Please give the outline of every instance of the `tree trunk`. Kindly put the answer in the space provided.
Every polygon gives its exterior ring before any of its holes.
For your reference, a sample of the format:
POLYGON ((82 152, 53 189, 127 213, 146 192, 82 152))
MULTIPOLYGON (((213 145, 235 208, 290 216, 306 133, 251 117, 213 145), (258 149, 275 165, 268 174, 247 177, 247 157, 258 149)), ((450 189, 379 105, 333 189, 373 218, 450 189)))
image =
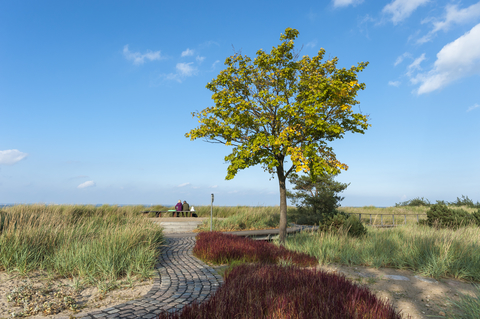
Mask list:
POLYGON ((280 194, 280 213, 279 236, 279 241, 282 246, 285 244, 287 225, 287 208, 286 185, 286 180, 283 168, 283 166, 278 166, 276 169, 279 182, 280 194))

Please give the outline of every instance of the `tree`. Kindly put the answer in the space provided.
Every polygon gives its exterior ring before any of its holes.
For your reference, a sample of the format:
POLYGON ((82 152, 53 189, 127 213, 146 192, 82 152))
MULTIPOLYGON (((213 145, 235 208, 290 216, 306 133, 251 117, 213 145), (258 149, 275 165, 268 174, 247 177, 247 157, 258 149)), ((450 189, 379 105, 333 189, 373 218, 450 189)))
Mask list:
POLYGON ((315 57, 304 56, 299 60, 298 53, 294 52, 294 40, 298 37, 299 31, 288 27, 280 38, 282 43, 267 53, 260 49, 253 61, 248 56, 236 53, 225 60, 226 69, 222 70, 217 77, 207 84, 206 88, 213 92, 212 97, 215 105, 198 112, 192 112, 193 118, 197 116, 200 126, 185 134, 192 140, 203 138, 209 142, 233 146, 232 152, 224 158, 229 163, 226 179, 233 179, 239 170, 259 164, 272 175, 276 174, 279 182, 280 196, 280 213, 279 238, 283 245, 286 236, 287 218, 286 178, 293 172, 309 172, 314 176, 336 173, 343 169, 348 169, 347 165, 338 161, 328 142, 342 138, 346 132, 363 133, 369 126, 367 116, 353 112, 352 107, 360 102, 355 99, 358 90, 364 89, 365 84, 357 82, 357 73, 363 70, 368 63, 361 63, 348 69, 335 67, 339 59, 335 58, 322 62, 326 51, 322 48, 315 57))
POLYGON ((344 198, 338 194, 342 192, 349 186, 349 184, 336 181, 335 182, 334 175, 326 175, 318 176, 315 180, 311 177, 313 176, 292 174, 289 178, 290 183, 294 185, 293 188, 294 192, 287 191, 287 198, 291 199, 293 203, 297 205, 297 209, 302 213, 306 213, 321 216, 321 221, 326 218, 333 216, 344 198))

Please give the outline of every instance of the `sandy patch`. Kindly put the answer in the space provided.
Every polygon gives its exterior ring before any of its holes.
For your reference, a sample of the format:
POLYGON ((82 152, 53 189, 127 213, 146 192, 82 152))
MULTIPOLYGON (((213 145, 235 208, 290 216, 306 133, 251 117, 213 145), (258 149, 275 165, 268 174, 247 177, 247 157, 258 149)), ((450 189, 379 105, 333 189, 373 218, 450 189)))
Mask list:
POLYGON ((443 279, 437 280, 430 278, 415 275, 413 271, 384 268, 379 269, 357 266, 349 267, 335 264, 327 266, 317 267, 328 272, 334 272, 343 274, 348 278, 358 284, 366 286, 380 298, 388 301, 407 318, 409 314, 412 319, 429 318, 444 318, 448 308, 448 299, 459 301, 459 294, 468 294, 474 296, 476 289, 472 283, 451 279, 443 279))
POLYGON ((86 313, 120 304, 130 300, 139 299, 149 291, 153 285, 153 279, 142 281, 135 280, 127 281, 119 281, 109 286, 104 284, 103 286, 87 285, 83 283, 79 283, 72 279, 58 278, 53 277, 41 272, 35 272, 24 277, 22 277, 17 274, 9 274, 4 272, 0 272, 0 318, 12 318, 12 313, 19 315, 25 310, 23 306, 16 306, 13 301, 8 302, 8 294, 12 298, 16 297, 20 301, 23 296, 28 296, 29 301, 26 308, 33 309, 37 306, 39 310, 37 314, 28 316, 30 318, 68 318, 72 316, 79 317, 86 313), (11 293, 17 291, 16 295, 11 293), (72 309, 69 309, 72 304, 72 309))

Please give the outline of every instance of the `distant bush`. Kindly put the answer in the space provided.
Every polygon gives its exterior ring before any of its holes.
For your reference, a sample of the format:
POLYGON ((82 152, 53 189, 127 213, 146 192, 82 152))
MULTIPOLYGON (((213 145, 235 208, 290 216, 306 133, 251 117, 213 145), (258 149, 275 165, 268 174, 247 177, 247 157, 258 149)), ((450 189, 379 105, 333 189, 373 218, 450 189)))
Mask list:
POLYGON ((457 198, 456 202, 452 202, 448 204, 454 206, 464 206, 472 208, 480 208, 480 202, 476 201, 478 202, 475 204, 473 202, 473 200, 472 200, 467 196, 462 195, 462 198, 457 197, 457 198))
POLYGON ((345 231, 349 235, 355 237, 363 236, 367 233, 367 229, 360 221, 356 216, 347 214, 342 212, 338 212, 338 213, 330 217, 325 219, 320 225, 320 230, 325 231, 335 231, 333 232, 341 231, 345 231))
MULTIPOLYGON (((467 196, 461 195, 461 198, 457 197, 456 201, 449 202, 444 200, 436 200, 436 204, 444 205, 449 206, 458 206, 456 207, 465 206, 471 208, 480 208, 480 202, 475 203, 467 196)), ((418 197, 413 199, 398 203, 395 204, 395 207, 410 206, 432 206, 428 199, 418 197)))
POLYGON ((292 264, 300 266, 313 266, 318 264, 316 259, 304 253, 298 253, 288 250, 282 246, 276 246, 270 243, 262 241, 256 241, 251 239, 229 234, 224 234, 220 232, 201 232, 197 237, 196 243, 193 251, 194 255, 200 259, 216 264, 227 264, 236 261, 266 263, 277 263, 288 260, 292 264))
POLYGON ((465 226, 472 224, 477 224, 477 218, 478 214, 473 215, 462 209, 451 209, 445 205, 439 204, 433 204, 427 212, 427 218, 426 223, 430 226, 444 227, 449 228, 456 229, 460 227, 465 226))
POLYGON ((195 302, 184 307, 181 311, 173 313, 162 312, 157 319, 186 319, 239 318, 294 319, 307 318, 341 318, 400 319, 401 315, 388 303, 379 299, 365 287, 359 286, 349 281, 345 277, 313 269, 302 269, 290 266, 286 267, 275 265, 256 264, 252 265, 243 264, 234 268, 226 274, 224 283, 209 300, 201 304, 195 302))
POLYGON ((406 206, 430 206, 431 204, 428 199, 418 197, 413 199, 398 203, 395 204, 395 207, 406 206))

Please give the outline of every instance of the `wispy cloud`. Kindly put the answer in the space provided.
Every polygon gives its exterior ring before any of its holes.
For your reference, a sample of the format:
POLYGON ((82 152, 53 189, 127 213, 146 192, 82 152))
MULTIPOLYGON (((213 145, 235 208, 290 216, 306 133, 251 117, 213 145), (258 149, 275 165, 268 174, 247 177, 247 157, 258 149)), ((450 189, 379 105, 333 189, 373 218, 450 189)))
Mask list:
POLYGON ((211 188, 217 188, 218 186, 219 185, 215 185, 211 186, 211 188))
POLYGON ((363 2, 363 0, 333 0, 333 6, 336 7, 345 7, 351 5, 355 6, 363 2))
POLYGON ((177 187, 184 187, 190 185, 190 184, 188 181, 187 183, 183 183, 178 185, 177 187))
POLYGON ((422 94, 430 92, 444 87, 455 80, 477 74, 480 74, 480 24, 478 24, 469 31, 454 41, 444 46, 437 55, 437 59, 434 64, 433 68, 429 72, 417 74, 411 81, 415 84, 421 83, 417 93, 422 94))
POLYGON ((388 85, 396 87, 399 87, 401 83, 400 81, 390 81, 389 80, 388 85))
POLYGON ((220 63, 220 60, 216 60, 212 65, 212 70, 215 69, 217 64, 220 63))
POLYGON ((463 24, 468 23, 474 21, 480 17, 480 2, 465 8, 459 10, 457 5, 447 5, 445 9, 445 13, 443 19, 426 19, 421 23, 426 23, 431 22, 433 25, 433 29, 428 33, 416 41, 421 44, 430 41, 438 31, 448 31, 453 25, 458 24, 463 24))
POLYGON ((157 51, 153 52, 149 50, 148 49, 146 53, 142 54, 139 52, 131 52, 128 47, 130 46, 126 45, 125 44, 123 51, 124 55, 127 60, 132 60, 134 65, 140 65, 144 63, 146 59, 147 60, 151 61, 164 59, 161 55, 161 51, 157 51))
POLYGON ((317 44, 318 41, 317 40, 314 40, 309 42, 306 44, 307 49, 308 48, 314 48, 317 44))
POLYGON ((187 77, 190 77, 197 74, 198 70, 197 68, 193 66, 193 62, 189 62, 191 63, 177 63, 176 66, 176 72, 165 75, 162 75, 168 80, 172 80, 176 81, 180 83, 187 77))
POLYGON ((395 0, 385 6, 382 11, 383 13, 391 15, 391 20, 395 25, 407 18, 416 10, 419 6, 424 5, 430 1, 428 0, 395 0))
POLYGON ((82 183, 76 187, 80 189, 91 187, 97 186, 95 185, 97 184, 93 181, 87 181, 83 183, 82 183))
POLYGON ((14 149, 10 150, 0 151, 0 164, 7 165, 12 165, 22 160, 28 156, 28 154, 20 151, 16 149, 14 149))
POLYGON ((425 59, 425 53, 423 53, 420 57, 416 58, 407 68, 407 76, 412 77, 413 73, 416 71, 422 70, 421 66, 420 65, 425 59))
POLYGON ((200 62, 199 63, 203 62, 203 61, 205 58, 206 57, 198 56, 196 57, 196 61, 200 62))
POLYGON ((398 57, 397 58, 394 64, 394 66, 396 66, 404 61, 405 58, 410 58, 412 57, 410 53, 406 52, 405 53, 398 57))
POLYGON ((467 109, 467 112, 469 112, 475 109, 480 107, 480 104, 477 103, 467 109))
POLYGON ((192 62, 188 63, 177 63, 176 68, 180 75, 188 77, 194 75, 197 71, 197 69, 191 65, 194 63, 192 62))
POLYGON ((192 56, 194 55, 194 50, 192 49, 187 48, 186 50, 181 53, 181 57, 192 56))

